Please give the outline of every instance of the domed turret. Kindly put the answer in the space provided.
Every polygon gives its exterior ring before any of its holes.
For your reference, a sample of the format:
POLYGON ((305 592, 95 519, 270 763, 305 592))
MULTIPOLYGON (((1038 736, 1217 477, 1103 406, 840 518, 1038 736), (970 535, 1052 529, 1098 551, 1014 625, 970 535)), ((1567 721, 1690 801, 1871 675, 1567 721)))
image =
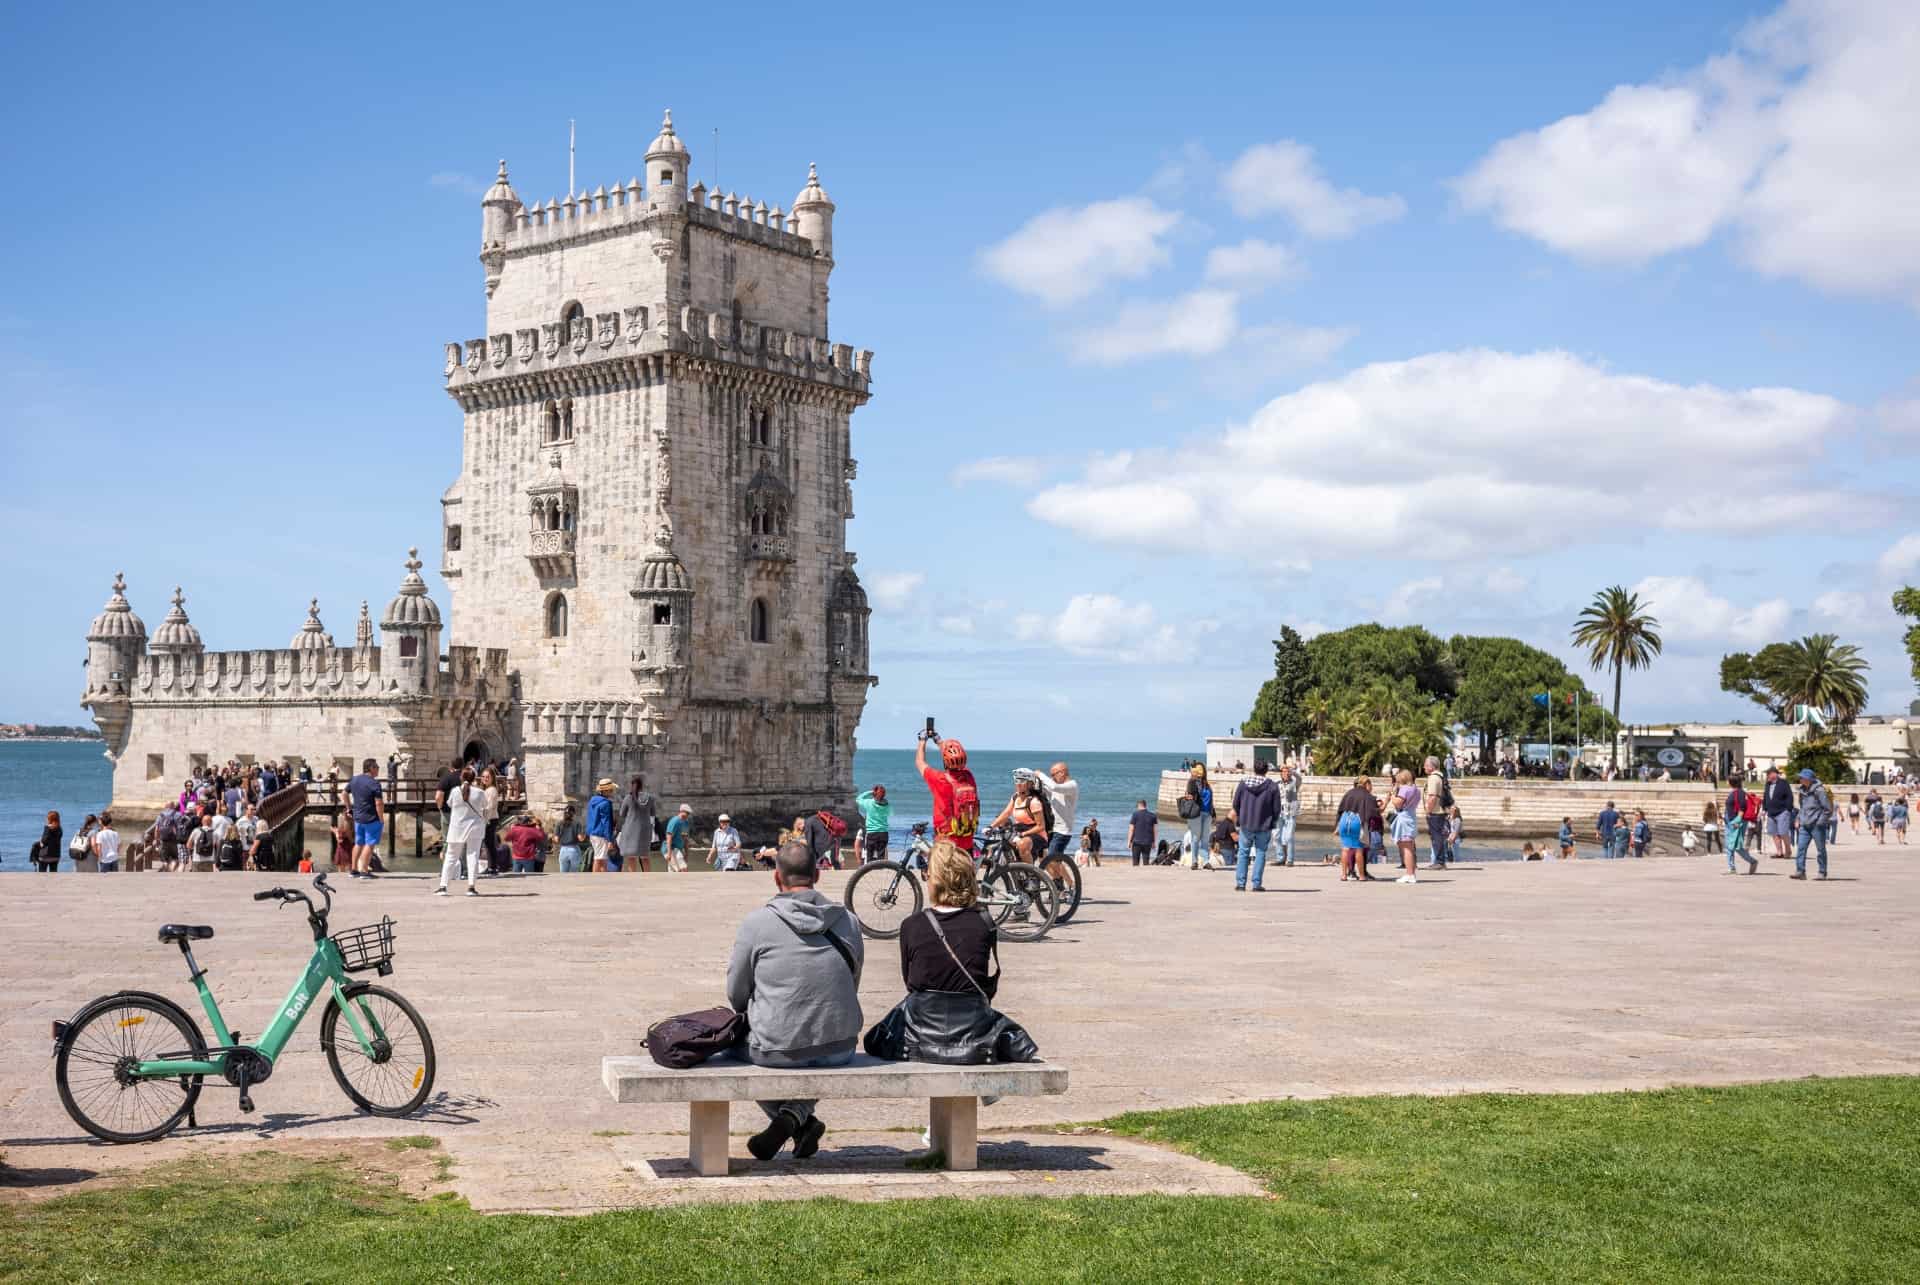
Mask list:
POLYGON ((381 667, 386 688, 408 694, 430 695, 438 670, 441 616, 418 572, 422 565, 416 548, 408 548, 407 573, 379 622, 382 636, 381 667))
POLYGON ((829 601, 828 620, 829 665, 836 672, 863 676, 869 669, 868 629, 870 610, 867 597, 850 563, 840 573, 829 601))
POLYGON ((687 172, 690 167, 690 155, 684 143, 675 133, 669 108, 664 114, 661 130, 650 145, 646 155, 647 185, 651 200, 658 205, 675 201, 684 202, 687 198, 687 172))
POLYGON ((630 593, 635 600, 637 616, 632 668, 638 674, 683 670, 688 663, 691 644, 691 614, 693 590, 690 574, 672 549, 671 529, 663 525, 656 535, 654 550, 642 561, 630 593))
POLYGON ((810 162, 807 185, 795 199, 790 222, 797 233, 811 241, 817 255, 832 259, 832 220, 836 207, 819 182, 815 165, 810 162))
POLYGON ((85 693, 82 704, 126 699, 131 691, 132 676, 147 643, 147 631, 140 617, 133 612, 125 596, 125 575, 117 573, 110 598, 89 627, 85 693))
POLYGON ((184 654, 204 651, 202 639, 198 631, 191 623, 184 609, 184 596, 180 587, 176 585, 171 608, 149 643, 149 650, 155 653, 184 654))
POLYGON ((299 652, 332 650, 334 644, 331 635, 325 631, 319 615, 317 597, 310 601, 308 616, 302 628, 292 639, 289 648, 299 652))
POLYGON ((495 182, 482 197, 483 215, 483 246, 504 240, 513 229, 515 220, 522 208, 522 203, 509 183, 506 162, 501 158, 495 182))

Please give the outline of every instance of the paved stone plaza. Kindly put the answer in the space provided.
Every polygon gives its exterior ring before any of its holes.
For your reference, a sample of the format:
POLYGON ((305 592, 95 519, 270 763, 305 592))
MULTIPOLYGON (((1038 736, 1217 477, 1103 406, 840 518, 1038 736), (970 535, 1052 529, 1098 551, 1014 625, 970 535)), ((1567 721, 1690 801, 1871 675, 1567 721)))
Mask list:
MULTIPOLYGON (((734 1178, 685 1179, 685 1107, 616 1106, 599 1081, 603 1054, 637 1052, 649 1020, 718 1002, 735 922, 771 890, 770 876, 555 876, 491 880, 486 898, 435 898, 420 877, 340 885, 337 928, 394 915, 400 936, 393 985, 423 1010, 439 1048, 439 1082, 429 1114, 403 1122, 357 1117, 331 1080, 309 1020, 245 1118, 230 1088, 208 1086, 197 1129, 148 1147, 111 1148, 83 1141, 53 1090, 49 1027, 96 994, 128 986, 159 990, 199 1013, 177 951, 153 939, 161 921, 210 922, 218 933, 197 952, 232 1024, 256 1036, 309 952, 302 916, 250 901, 268 875, 161 875, 0 877, 6 1007, 0 1011, 0 1144, 13 1167, 100 1171, 213 1148, 424 1133, 438 1135, 454 1160, 453 1185, 480 1208, 580 1208, 677 1200, 832 1194, 868 1198, 932 1191, 1247 1190, 1236 1174, 1117 1139, 1020 1131, 1142 1108, 1328 1094, 1584 1090, 1920 1070, 1920 945, 1911 918, 1920 901, 1920 850, 1839 846, 1833 882, 1789 882, 1789 862, 1766 861, 1758 878, 1723 876, 1721 858, 1467 866, 1409 887, 1340 885, 1332 868, 1274 869, 1265 896, 1232 894, 1230 875, 1162 868, 1090 870, 1081 919, 1037 945, 1004 945, 1001 1003, 1073 1077, 1067 1096, 1009 1100, 983 1112, 980 1174, 907 1176, 925 1103, 831 1103, 828 1164, 752 1176, 737 1135, 734 1178)), ((871 1021, 900 995, 896 945, 872 942, 862 996, 871 1021)), ((760 1127, 752 1106, 735 1107, 735 1134, 760 1127)))

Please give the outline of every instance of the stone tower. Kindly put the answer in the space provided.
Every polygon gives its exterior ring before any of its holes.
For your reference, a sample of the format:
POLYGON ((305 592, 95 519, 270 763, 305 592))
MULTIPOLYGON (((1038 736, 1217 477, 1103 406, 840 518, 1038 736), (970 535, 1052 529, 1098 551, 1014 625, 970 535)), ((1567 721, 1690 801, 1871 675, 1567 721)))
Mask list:
POLYGON ((451 633, 468 643, 510 651, 519 713, 516 743, 536 802, 584 796, 599 778, 645 772, 663 800, 784 820, 801 810, 850 803, 853 738, 869 687, 866 602, 845 544, 854 474, 849 417, 869 396, 872 353, 831 342, 827 315, 834 207, 812 167, 791 212, 693 181, 692 158, 668 115, 643 154, 643 177, 526 205, 511 186, 505 163, 481 202, 485 337, 447 346, 447 390, 463 410, 462 472, 442 498, 451 633))

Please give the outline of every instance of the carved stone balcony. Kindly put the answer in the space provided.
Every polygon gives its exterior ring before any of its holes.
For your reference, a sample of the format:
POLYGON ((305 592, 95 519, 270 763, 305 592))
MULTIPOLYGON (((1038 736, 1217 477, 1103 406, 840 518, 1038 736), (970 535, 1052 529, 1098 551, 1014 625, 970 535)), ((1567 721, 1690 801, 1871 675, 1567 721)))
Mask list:
POLYGON ((575 574, 575 530, 547 530, 529 531, 527 549, 527 555, 535 573, 543 579, 570 578, 575 574))
POLYGON ((782 535, 754 535, 749 537, 748 556, 754 559, 789 563, 794 560, 789 537, 782 535))

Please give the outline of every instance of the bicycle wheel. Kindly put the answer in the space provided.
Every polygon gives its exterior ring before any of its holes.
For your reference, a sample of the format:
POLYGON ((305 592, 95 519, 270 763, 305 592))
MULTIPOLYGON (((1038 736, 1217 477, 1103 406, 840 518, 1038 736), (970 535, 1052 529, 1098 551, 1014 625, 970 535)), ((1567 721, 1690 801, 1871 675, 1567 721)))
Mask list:
POLYGON ((843 897, 844 905, 855 916, 865 936, 888 939, 897 937, 907 919, 920 912, 923 906, 923 895, 919 879, 902 863, 888 861, 865 864, 848 881, 843 897))
POLYGON ((1078 864, 1070 857, 1063 856, 1047 860, 1040 868, 1056 886, 1059 912, 1054 922, 1056 926, 1070 921, 1080 905, 1082 890, 1082 876, 1078 864))
POLYGON ((129 1073, 136 1062, 164 1059, 205 1059, 207 1046, 197 1027, 180 1007, 157 995, 128 992, 95 999, 72 1021, 56 1050, 55 1078, 60 1099, 72 1119, 90 1134, 115 1144, 155 1140, 172 1131, 191 1111, 202 1088, 202 1076, 163 1079, 135 1077, 129 1073))
POLYGON ((1051 879, 1030 863, 1016 862, 1001 866, 983 879, 981 885, 983 907, 1002 936, 1013 941, 1037 941, 1052 927, 1058 912, 1058 889, 1051 879))
POLYGON ((354 1007, 354 1017, 375 1048, 370 1058, 350 1028, 337 1032, 342 1013, 337 1000, 329 1003, 320 1030, 321 1044, 338 1085, 355 1106, 379 1116, 405 1116, 418 1109, 432 1090, 436 1067, 433 1043, 423 1020, 411 1004, 392 990, 360 983, 347 989, 346 998, 354 1007))

